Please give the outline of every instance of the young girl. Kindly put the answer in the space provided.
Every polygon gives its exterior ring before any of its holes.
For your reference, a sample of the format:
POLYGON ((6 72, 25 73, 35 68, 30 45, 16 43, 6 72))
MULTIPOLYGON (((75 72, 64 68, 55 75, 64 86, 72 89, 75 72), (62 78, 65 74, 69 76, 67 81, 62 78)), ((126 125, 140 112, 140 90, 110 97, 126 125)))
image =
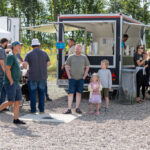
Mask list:
POLYGON ((98 74, 97 73, 93 73, 95 74, 92 74, 91 81, 88 87, 88 89, 90 92, 90 96, 89 101, 91 104, 91 109, 90 114, 94 114, 94 105, 95 103, 97 108, 96 110, 96 114, 99 115, 99 111, 100 107, 101 99, 100 91, 102 90, 102 87, 100 83, 98 74))

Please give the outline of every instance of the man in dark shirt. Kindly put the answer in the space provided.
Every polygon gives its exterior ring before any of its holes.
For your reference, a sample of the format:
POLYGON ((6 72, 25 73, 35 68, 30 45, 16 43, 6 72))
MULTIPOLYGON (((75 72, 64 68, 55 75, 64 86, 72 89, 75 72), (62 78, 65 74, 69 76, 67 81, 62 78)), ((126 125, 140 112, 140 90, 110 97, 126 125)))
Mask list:
POLYGON ((27 53, 27 54, 24 61, 25 61, 23 64, 24 68, 27 68, 27 65, 29 65, 29 79, 28 77, 29 83, 28 81, 30 97, 31 104, 30 102, 31 109, 31 113, 36 113, 36 91, 38 90, 39 99, 39 103, 38 107, 40 112, 43 113, 44 111, 44 105, 45 91, 47 76, 47 68, 50 64, 50 60, 47 54, 47 53, 40 49, 40 43, 38 39, 33 39, 32 42, 32 46, 33 50, 27 53))
POLYGON ((7 47, 8 43, 8 39, 4 38, 2 40, 1 38, 0 45, 1 43, 0 48, 0 104, 2 104, 5 100, 5 92, 3 84, 3 80, 5 71, 5 63, 6 55, 5 50, 7 47))

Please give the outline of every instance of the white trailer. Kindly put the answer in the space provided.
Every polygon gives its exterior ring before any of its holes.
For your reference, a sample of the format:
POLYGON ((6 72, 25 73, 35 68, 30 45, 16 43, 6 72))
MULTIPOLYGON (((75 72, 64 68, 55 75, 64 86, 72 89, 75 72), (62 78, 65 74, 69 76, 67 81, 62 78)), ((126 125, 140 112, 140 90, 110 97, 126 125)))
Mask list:
POLYGON ((2 29, 11 33, 11 38, 9 39, 11 42, 14 41, 19 41, 20 39, 20 28, 21 30, 20 25, 20 18, 14 18, 5 16, 1 16, 3 17, 0 17, 0 29, 2 29))

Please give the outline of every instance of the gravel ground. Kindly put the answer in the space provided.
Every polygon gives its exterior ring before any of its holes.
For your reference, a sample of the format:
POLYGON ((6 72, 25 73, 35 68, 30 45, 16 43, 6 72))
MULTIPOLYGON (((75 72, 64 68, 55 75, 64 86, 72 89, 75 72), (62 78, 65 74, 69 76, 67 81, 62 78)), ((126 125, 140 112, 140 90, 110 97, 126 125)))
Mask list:
MULTIPOLYGON (((102 108, 100 116, 93 115, 89 115, 90 106, 88 102, 88 98, 84 97, 82 100, 80 108, 84 111, 83 115, 75 120, 67 124, 63 123, 49 123, 29 122, 24 126, 17 126, 12 123, 13 118, 11 112, 0 113, 0 150, 149 150, 150 148, 150 101, 148 100, 141 104, 127 105, 123 105, 119 104, 112 100, 110 104, 110 111, 107 113, 104 112, 104 103, 102 104, 102 108)), ((54 83, 49 83, 49 92, 50 96, 53 100, 53 102, 46 102, 46 113, 61 113, 66 110, 67 102, 67 95, 63 89, 59 89, 54 83)), ((27 114, 29 111, 29 105, 22 107, 20 115, 27 114)), ((73 113, 75 113, 74 110, 73 108, 73 113)))

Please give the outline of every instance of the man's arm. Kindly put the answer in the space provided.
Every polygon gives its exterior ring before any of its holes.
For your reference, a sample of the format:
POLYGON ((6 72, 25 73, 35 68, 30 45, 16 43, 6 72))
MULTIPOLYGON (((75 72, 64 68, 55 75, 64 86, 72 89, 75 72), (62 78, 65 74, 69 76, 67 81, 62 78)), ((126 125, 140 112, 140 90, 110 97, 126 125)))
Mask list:
POLYGON ((13 79, 12 78, 10 68, 11 70, 11 66, 6 65, 6 74, 8 79, 10 83, 11 86, 13 83, 13 79))
POLYGON ((86 66, 85 72, 83 77, 84 81, 87 75, 89 70, 89 66, 86 66))
POLYGON ((51 64, 49 60, 47 63, 47 67, 49 67, 51 64))
POLYGON ((66 65, 65 64, 65 69, 69 80, 70 79, 71 79, 70 71, 68 70, 70 70, 70 66, 66 65))
POLYGON ((5 65, 4 60, 0 60, 0 64, 3 71, 5 72, 5 65))

